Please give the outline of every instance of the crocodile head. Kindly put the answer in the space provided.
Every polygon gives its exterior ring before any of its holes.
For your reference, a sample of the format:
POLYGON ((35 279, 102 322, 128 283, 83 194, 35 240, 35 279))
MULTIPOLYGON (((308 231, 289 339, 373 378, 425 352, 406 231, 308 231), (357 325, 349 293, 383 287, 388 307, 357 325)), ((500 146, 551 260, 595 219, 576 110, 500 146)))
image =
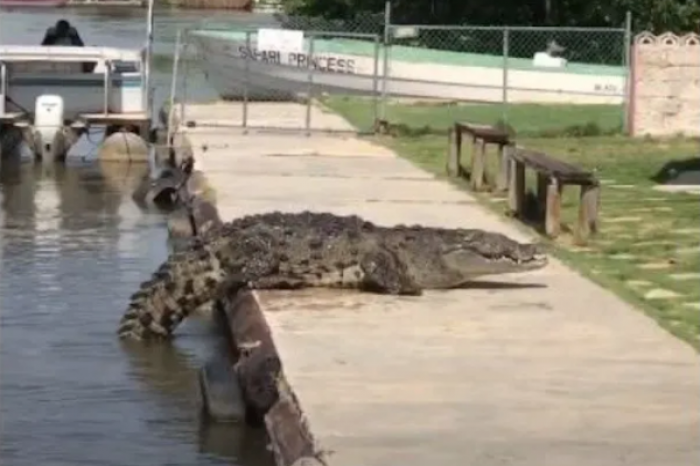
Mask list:
POLYGON ((462 277, 466 280, 477 276, 521 272, 539 269, 547 265, 548 259, 540 245, 529 243, 521 243, 501 234, 479 230, 458 230, 443 242, 440 253, 443 264, 452 274, 458 277, 462 277))
POLYGON ((405 236, 414 239, 401 243, 401 254, 418 284, 424 289, 442 289, 458 287, 480 276, 521 272, 539 269, 548 264, 547 257, 539 245, 520 243, 502 234, 481 230, 454 229, 431 229, 420 232, 415 230, 405 236))

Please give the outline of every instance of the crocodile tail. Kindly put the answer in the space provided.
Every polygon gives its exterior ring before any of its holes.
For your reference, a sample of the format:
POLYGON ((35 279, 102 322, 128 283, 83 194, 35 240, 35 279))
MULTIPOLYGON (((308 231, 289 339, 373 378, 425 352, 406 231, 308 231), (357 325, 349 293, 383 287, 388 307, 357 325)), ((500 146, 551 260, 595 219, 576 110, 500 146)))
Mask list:
POLYGON ((142 283, 140 290, 131 296, 129 305, 120 322, 118 332, 119 338, 140 340, 169 338, 176 327, 195 309, 205 303, 214 299, 218 288, 224 277, 223 272, 217 259, 205 247, 194 251, 173 255, 153 274, 151 279, 142 283))

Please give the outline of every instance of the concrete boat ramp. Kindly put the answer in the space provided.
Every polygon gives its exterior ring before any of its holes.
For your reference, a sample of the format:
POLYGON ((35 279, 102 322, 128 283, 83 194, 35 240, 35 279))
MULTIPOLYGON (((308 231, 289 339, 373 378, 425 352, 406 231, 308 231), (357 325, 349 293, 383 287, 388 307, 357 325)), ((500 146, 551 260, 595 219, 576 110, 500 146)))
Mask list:
MULTIPOLYGON (((546 269, 529 274, 505 276, 472 289, 427 293, 421 298, 402 298, 345 292, 260 292, 260 299, 288 380, 327 464, 335 466, 444 465, 612 466, 616 465, 659 466, 697 465, 700 458, 700 363, 693 349, 672 337, 643 314, 554 260, 546 269)), ((470 195, 433 178, 385 149, 351 137, 277 135, 200 127, 185 129, 194 148, 197 163, 214 187, 222 219, 271 210, 296 211, 305 209, 357 214, 380 224, 411 223, 491 229, 525 240, 524 234, 478 205, 470 195)), ((226 106, 188 106, 188 119, 210 118, 226 106)))

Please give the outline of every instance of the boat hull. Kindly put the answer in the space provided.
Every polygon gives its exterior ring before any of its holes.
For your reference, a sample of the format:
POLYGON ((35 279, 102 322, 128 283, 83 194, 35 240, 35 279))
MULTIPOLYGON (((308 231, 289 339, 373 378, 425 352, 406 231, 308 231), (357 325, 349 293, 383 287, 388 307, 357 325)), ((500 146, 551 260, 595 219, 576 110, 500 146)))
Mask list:
MULTIPOLYGON (((102 74, 95 73, 83 75, 61 77, 37 74, 24 74, 12 77, 9 81, 9 90, 8 94, 12 100, 6 107, 14 106, 9 111, 33 111, 37 98, 43 95, 61 95, 64 103, 64 115, 67 120, 74 120, 83 114, 95 114, 104 112, 104 78, 102 74)), ((143 82, 140 75, 129 76, 124 75, 113 78, 108 100, 110 113, 123 114, 143 112, 143 82)))
MULTIPOLYGON (((223 98, 259 100, 286 100, 312 91, 314 95, 322 94, 369 95, 381 93, 384 85, 389 96, 396 97, 421 98, 481 102, 502 102, 506 98, 508 102, 536 103, 619 104, 623 103, 625 75, 585 75, 549 70, 507 70, 507 92, 504 92, 504 73, 502 68, 432 63, 417 63, 390 58, 386 83, 381 73, 384 68, 383 59, 347 53, 319 53, 310 58, 304 54, 261 53, 246 46, 246 40, 222 37, 207 31, 194 31, 190 35, 198 50, 202 66, 211 84, 223 98)), ((317 40, 315 43, 333 42, 317 40)))
MULTIPOLYGON (((112 70, 107 80, 105 65, 95 60, 87 48, 75 47, 59 47, 47 53, 48 47, 7 46, 2 50, 7 58, 4 88, 7 94, 4 100, 4 105, 0 104, 0 116, 20 113, 31 116, 34 112, 37 101, 41 96, 57 95, 62 97, 63 116, 66 121, 73 121, 87 114, 104 114, 107 109, 109 114, 127 116, 131 114, 142 114, 146 112, 145 85, 145 76, 139 69, 137 64, 128 62, 129 56, 115 55, 115 60, 119 67, 112 70), (79 53, 86 57, 86 61, 58 61, 62 58, 59 54, 79 53), (85 66, 93 62, 92 71, 87 72, 85 66), (106 81, 109 91, 105 92, 106 81), (51 61, 51 56, 55 56, 55 61, 51 61)), ((131 59, 136 58, 137 53, 133 51, 131 59)))

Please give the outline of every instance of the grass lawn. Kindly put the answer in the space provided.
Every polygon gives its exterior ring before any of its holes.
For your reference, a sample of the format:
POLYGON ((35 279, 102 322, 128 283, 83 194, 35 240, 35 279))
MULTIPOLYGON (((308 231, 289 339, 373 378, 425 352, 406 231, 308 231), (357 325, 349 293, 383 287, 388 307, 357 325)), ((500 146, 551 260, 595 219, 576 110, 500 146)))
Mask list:
MULTIPOLYGON (((402 134, 443 134, 457 120, 485 124, 495 124, 499 121, 504 121, 517 130, 518 136, 547 136, 556 135, 585 136, 617 134, 621 131, 623 119, 623 110, 621 105, 509 104, 505 107, 500 104, 458 104, 454 103, 424 104, 389 102, 386 108, 386 120, 402 134)), ((375 112, 373 100, 338 96, 324 99, 323 103, 331 109, 342 115, 357 128, 368 129, 374 124, 375 112)))
MULTIPOLYGON (((600 232, 584 247, 574 246, 570 235, 565 234, 552 243, 554 253, 594 280, 646 311, 669 331, 700 349, 700 228, 700 196, 684 193, 667 193, 652 189, 655 184, 651 179, 667 161, 685 159, 698 154, 698 142, 680 139, 663 142, 614 137, 589 137, 585 138, 519 138, 518 143, 528 148, 540 150, 597 171, 603 183, 602 191, 600 232)), ((381 138, 382 142, 394 148, 397 152, 429 171, 442 176, 445 170, 446 140, 444 136, 427 135, 416 137, 381 138)), ((572 225, 577 215, 578 188, 569 187, 564 190, 562 210, 563 223, 572 225)), ((505 202, 490 194, 478 194, 479 198, 491 208, 505 213, 505 202)), ((528 179, 528 188, 534 189, 534 180, 528 179)))
MULTIPOLYGON (((596 171, 602 183, 600 230, 585 247, 574 246, 571 235, 566 233, 550 243, 553 253, 592 279, 645 311, 668 330, 700 350, 700 206, 700 196, 686 193, 670 193, 653 189, 656 184, 652 179, 666 163, 697 157, 700 147, 698 141, 680 138, 663 141, 618 137, 622 116, 618 106, 593 106, 521 104, 508 106, 508 124, 515 128, 519 145, 546 153, 596 171)), ((420 167, 444 177, 447 148, 446 129, 457 120, 493 124, 502 117, 502 106, 485 104, 449 105, 403 104, 388 105, 388 121, 403 129, 377 139, 420 167)), ((369 127, 373 117, 372 102, 340 97, 325 99, 325 104, 359 127, 369 127)), ((577 216, 579 190, 575 187, 566 187, 563 194, 562 222, 572 226, 577 216)), ((480 193, 475 196, 491 209, 506 213, 505 195, 480 193)), ((496 173, 495 157, 487 157, 490 173, 496 173)), ((528 189, 535 190, 534 178, 528 172, 528 189)), ((466 189, 467 183, 461 180, 454 182, 466 189)))

